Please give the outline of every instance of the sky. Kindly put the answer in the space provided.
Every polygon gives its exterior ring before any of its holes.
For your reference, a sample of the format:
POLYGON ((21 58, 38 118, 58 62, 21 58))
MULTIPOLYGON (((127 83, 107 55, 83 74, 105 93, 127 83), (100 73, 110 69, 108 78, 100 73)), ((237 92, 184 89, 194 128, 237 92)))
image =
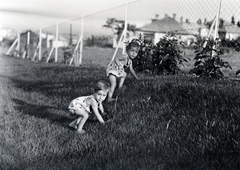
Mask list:
POLYGON ((87 15, 106 10, 107 9, 126 4, 126 1, 122 0, 1 0, 0 7, 0 26, 8 28, 24 29, 26 28, 35 29, 47 27, 57 23, 68 21, 73 19, 81 17, 83 15, 87 15))
MULTIPOLYGON (((1 0, 0 7, 0 28, 11 28, 20 31, 29 30, 37 31, 41 28, 45 31, 50 31, 54 32, 56 29, 56 24, 59 23, 59 31, 68 30, 68 32, 71 23, 73 31, 78 35, 81 30, 81 26, 82 16, 84 16, 84 32, 90 34, 100 34, 111 33, 111 30, 107 30, 102 28, 108 18, 124 19, 126 15, 126 4, 127 0, 1 0)), ((236 21, 240 21, 240 0, 133 0, 128 0, 129 4, 127 16, 128 18, 128 22, 136 25, 139 27, 148 23, 158 14, 159 18, 163 18, 165 14, 172 16, 174 12, 178 20, 182 17, 191 21, 189 22, 196 22, 198 18, 202 19, 206 18, 211 21, 217 13, 219 1, 221 1, 221 12, 220 17, 230 21, 231 16, 234 16, 236 21)))

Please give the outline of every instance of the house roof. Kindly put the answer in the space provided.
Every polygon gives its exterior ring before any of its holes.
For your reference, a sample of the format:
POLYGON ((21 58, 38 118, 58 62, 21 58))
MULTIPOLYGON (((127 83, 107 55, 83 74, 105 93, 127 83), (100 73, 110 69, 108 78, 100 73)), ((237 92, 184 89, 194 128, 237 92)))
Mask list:
POLYGON ((234 25, 230 23, 226 23, 225 26, 226 31, 227 33, 231 33, 240 34, 240 27, 239 27, 236 25, 234 25))
POLYGON ((139 28, 140 31, 147 32, 151 32, 166 33, 170 32, 178 34, 190 34, 185 30, 183 29, 179 22, 178 22, 172 18, 167 16, 168 17, 166 17, 162 19, 153 19, 151 23, 139 28))
POLYGON ((182 23, 181 25, 183 29, 187 31, 189 34, 194 35, 199 35, 199 29, 208 29, 204 24, 190 23, 182 23))

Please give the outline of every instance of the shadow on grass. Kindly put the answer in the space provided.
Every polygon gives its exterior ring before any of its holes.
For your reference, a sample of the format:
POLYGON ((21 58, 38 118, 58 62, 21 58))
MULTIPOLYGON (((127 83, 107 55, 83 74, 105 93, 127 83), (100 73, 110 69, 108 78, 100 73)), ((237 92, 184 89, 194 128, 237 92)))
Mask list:
POLYGON ((69 125, 67 124, 72 121, 72 120, 71 116, 67 116, 67 114, 68 110, 65 108, 58 108, 50 106, 44 105, 37 105, 31 104, 21 100, 14 98, 13 100, 16 105, 15 109, 16 109, 24 114, 25 114, 36 117, 36 118, 47 119, 51 121, 52 123, 56 123, 58 125, 65 126, 69 125), (66 112, 66 116, 64 115, 58 114, 55 112, 66 112))
POLYGON ((74 96, 75 91, 81 91, 82 88, 84 88, 84 92, 86 92, 86 87, 89 87, 89 89, 93 89, 95 87, 95 83, 100 79, 104 79, 107 80, 107 77, 105 75, 105 70, 100 68, 95 69, 86 67, 80 67, 58 66, 48 66, 46 67, 42 67, 32 70, 24 70, 21 72, 16 72, 12 75, 0 75, 1 77, 8 78, 16 87, 21 89, 27 92, 41 92, 42 94, 53 95, 70 96, 74 96))
MULTIPOLYGON (((25 114, 36 117, 36 118, 47 119, 51 121, 51 122, 65 127, 69 127, 68 124, 79 116, 75 115, 74 115, 69 112, 67 108, 60 108, 44 105, 38 105, 30 104, 24 101, 17 99, 13 99, 14 103, 18 106, 15 107, 15 109, 25 114), (66 114, 67 115, 58 114, 59 112, 62 113, 66 114)), ((98 121, 94 114, 90 114, 88 121, 90 123, 98 122, 98 121)), ((111 119, 111 116, 107 115, 102 117, 106 119, 105 120, 111 119)))

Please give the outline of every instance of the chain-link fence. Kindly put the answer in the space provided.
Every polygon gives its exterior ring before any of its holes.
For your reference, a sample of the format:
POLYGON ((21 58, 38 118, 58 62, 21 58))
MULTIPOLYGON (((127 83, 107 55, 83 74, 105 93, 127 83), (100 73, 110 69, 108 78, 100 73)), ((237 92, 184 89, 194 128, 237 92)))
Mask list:
MULTIPOLYGON (((125 23, 127 26, 127 32, 123 40, 125 43, 129 38, 136 37, 141 34, 154 43, 157 43, 161 37, 170 32, 176 34, 186 45, 186 55, 194 55, 193 50, 193 46, 200 40, 204 40, 209 36, 210 39, 214 37, 215 26, 210 30, 214 22, 218 21, 217 38, 221 40, 223 49, 226 55, 233 54, 237 54, 240 49, 240 10, 240 0, 177 0, 137 0, 103 11, 87 15, 68 21, 37 30, 29 33, 25 32, 20 35, 20 42, 17 47, 12 48, 10 54, 17 53, 19 57, 48 62, 54 62, 79 65, 79 64, 88 65, 93 65, 106 66, 113 56, 115 48, 123 32, 125 23)), ((117 55, 121 54, 121 48, 117 51, 117 55)), ((124 42, 119 46, 124 48, 124 42)))

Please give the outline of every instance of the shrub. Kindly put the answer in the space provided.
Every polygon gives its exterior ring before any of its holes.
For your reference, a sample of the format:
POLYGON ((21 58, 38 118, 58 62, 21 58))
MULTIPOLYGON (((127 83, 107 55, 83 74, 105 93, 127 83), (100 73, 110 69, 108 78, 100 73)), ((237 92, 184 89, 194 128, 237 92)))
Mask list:
POLYGON ((194 48, 196 48, 195 55, 196 55, 194 59, 196 60, 195 65, 195 66, 191 71, 190 69, 190 74, 194 74, 200 76, 215 78, 221 78, 224 76, 221 70, 222 67, 228 68, 232 69, 229 63, 222 60, 219 56, 223 54, 223 52, 219 47, 221 46, 221 42, 217 39, 216 41, 210 40, 208 42, 205 48, 203 45, 203 42, 197 46, 194 48))
POLYGON ((180 45, 184 46, 183 42, 179 40, 177 36, 173 34, 167 34, 162 38, 161 38, 159 42, 155 45, 151 42, 147 40, 142 36, 141 35, 137 38, 137 42, 138 40, 140 44, 140 50, 138 55, 134 61, 133 59, 133 67, 138 71, 148 71, 152 73, 153 74, 175 74, 179 72, 180 70, 178 66, 178 64, 182 64, 183 62, 187 62, 187 59, 183 57, 182 53, 184 53, 179 49, 179 45, 180 45))
POLYGON ((96 36, 92 35, 92 36, 87 38, 85 41, 85 46, 92 47, 96 46, 97 47, 108 48, 112 47, 112 37, 108 36, 100 35, 102 36, 96 36))
POLYGON ((70 46, 62 47, 61 48, 63 51, 63 60, 65 61, 63 61, 66 65, 67 63, 73 55, 74 51, 74 47, 72 45, 68 45, 70 46))

